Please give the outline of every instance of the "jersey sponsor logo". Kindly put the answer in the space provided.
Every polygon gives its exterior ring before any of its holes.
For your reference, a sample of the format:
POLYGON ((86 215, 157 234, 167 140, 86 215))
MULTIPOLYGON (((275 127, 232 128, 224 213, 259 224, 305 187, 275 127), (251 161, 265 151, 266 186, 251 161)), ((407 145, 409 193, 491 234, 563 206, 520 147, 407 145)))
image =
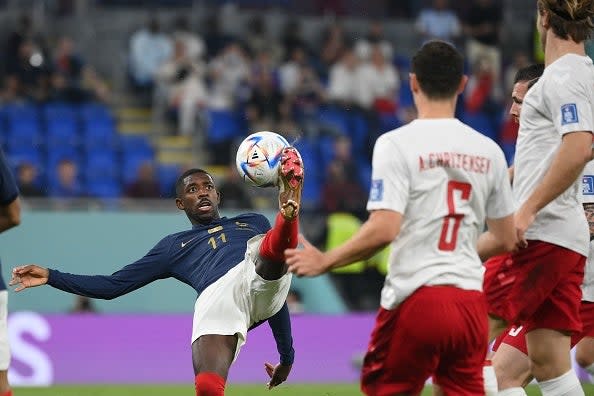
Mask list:
POLYGON ((562 125, 565 125, 574 123, 578 123, 578 115, 577 108, 576 104, 572 103, 561 105, 562 125))
POLYGON ((372 180, 371 185, 369 201, 379 201, 383 200, 383 194, 384 190, 383 185, 383 180, 381 179, 375 179, 377 180, 372 180))
POLYGON ((183 248, 189 243, 197 237, 196 235, 195 237, 194 237, 189 240, 185 242, 181 242, 181 248, 183 248))
POLYGON ((594 195, 594 175, 583 175, 582 180, 582 191, 583 195, 594 195))

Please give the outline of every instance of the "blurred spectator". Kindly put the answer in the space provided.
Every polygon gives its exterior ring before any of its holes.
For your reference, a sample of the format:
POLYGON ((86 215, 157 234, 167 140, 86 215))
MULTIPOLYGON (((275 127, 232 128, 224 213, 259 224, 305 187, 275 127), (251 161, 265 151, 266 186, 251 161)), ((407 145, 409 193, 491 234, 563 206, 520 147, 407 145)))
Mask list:
POLYGON ((136 179, 125 187, 125 196, 131 198, 160 198, 161 196, 159 183, 155 176, 154 163, 147 161, 141 164, 138 168, 136 179))
POLYGON ((461 26, 458 18, 456 14, 453 10, 449 9, 447 0, 433 0, 432 6, 421 10, 416 21, 416 28, 421 37, 422 42, 432 39, 440 39, 452 43, 461 35, 461 26))
POLYGON ((359 82, 360 75, 359 74, 360 68, 359 61, 352 48, 346 48, 343 52, 341 58, 331 67, 327 92, 329 100, 345 108, 351 108, 358 103, 361 89, 363 88, 359 82))
POLYGON ((483 112, 495 116, 501 109, 494 97, 494 91, 495 77, 494 68, 489 58, 479 58, 476 64, 473 65, 471 75, 466 86, 465 105, 466 110, 471 113, 483 112))
POLYGON ((369 60, 373 55, 374 48, 380 48, 384 58, 391 60, 394 55, 394 49, 392 44, 385 36, 383 23, 378 20, 374 20, 369 23, 367 35, 363 38, 358 39, 355 43, 355 51, 361 60, 369 60))
POLYGON ((43 197, 47 194, 38 186, 36 182, 38 174, 38 170, 32 163, 24 162, 17 167, 17 183, 20 193, 24 197, 43 197))
POLYGON ((526 53, 522 51, 518 51, 514 55, 512 63, 506 68, 504 75, 504 92, 512 92, 514 83, 515 76, 518 70, 528 66, 532 63, 529 57, 526 53))
POLYGON ((69 313, 93 313, 97 312, 92 300, 90 298, 83 296, 75 296, 74 304, 72 308, 70 309, 69 313))
POLYGON ((359 218, 363 217, 365 212, 365 206, 367 195, 358 181, 358 173, 350 174, 342 167, 343 162, 334 159, 329 165, 326 178, 321 192, 322 209, 327 213, 336 213, 334 212, 348 213, 359 218))
POLYGON ((285 25, 283 29, 282 38, 282 45, 285 51, 285 56, 286 60, 292 58, 294 53, 295 49, 299 48, 304 51, 305 56, 309 55, 309 50, 308 43, 303 39, 302 35, 301 22, 297 19, 290 19, 285 25))
POLYGON ((222 183, 220 184, 218 189, 221 196, 222 205, 226 208, 231 209, 250 209, 254 207, 252 200, 249 195, 246 188, 247 184, 242 181, 234 163, 229 165, 226 172, 226 176, 222 183))
POLYGON ((366 109, 373 109, 380 113, 388 113, 395 114, 397 109, 397 94, 400 84, 400 80, 396 69, 391 62, 386 59, 384 52, 378 44, 371 47, 371 54, 370 61, 363 64, 360 71, 360 82, 361 86, 359 102, 362 107, 366 109))
POLYGON ((216 56, 232 41, 232 37, 231 37, 222 31, 219 17, 217 13, 214 13, 205 18, 204 23, 205 28, 203 35, 207 52, 207 58, 210 59, 216 56))
POLYGON ((192 32, 189 21, 185 15, 179 15, 175 20, 174 24, 173 41, 176 42, 180 41, 184 44, 186 53, 188 58, 193 61, 198 61, 206 55, 206 46, 203 39, 196 33, 192 32))
POLYGON ((178 134, 183 135, 190 135, 196 132, 196 121, 199 109, 205 107, 208 97, 204 80, 205 70, 205 65, 201 62, 193 59, 188 56, 184 42, 179 40, 175 42, 173 57, 158 68, 155 80, 157 84, 154 96, 153 103, 154 117, 159 122, 163 120, 166 110, 173 109, 177 111, 178 117, 178 134))
POLYGON ((82 72, 84 65, 84 63, 81 57, 75 50, 75 45, 73 39, 67 36, 63 36, 58 42, 54 57, 54 71, 63 75, 67 79, 69 84, 78 84, 82 77, 82 72))
POLYGON ((287 295, 287 299, 286 300, 289 311, 292 314, 299 314, 304 312, 304 308, 303 306, 301 293, 295 289, 290 289, 287 295))
POLYGON ((281 61, 283 54, 283 50, 276 39, 268 34, 265 20, 260 15, 256 15, 248 21, 245 38, 245 44, 252 55, 266 53, 274 65, 277 64, 281 61))
POLYGON ((280 107, 283 101, 283 97, 278 90, 275 84, 274 77, 270 71, 265 70, 254 74, 252 80, 252 85, 251 96, 246 105, 246 116, 250 125, 250 131, 271 130, 276 130, 276 124, 280 118, 280 107))
POLYGON ((7 77, 12 78, 15 85, 16 96, 36 100, 44 100, 48 94, 49 88, 49 66, 47 61, 40 49, 36 46, 34 42, 28 39, 24 39, 20 44, 15 62, 11 63, 7 71, 7 77))
POLYGON ((75 198, 80 197, 84 194, 78 180, 78 169, 76 163, 69 159, 61 159, 57 165, 57 178, 50 188, 50 196, 54 198, 75 198))
POLYGON ((171 40, 167 35, 161 32, 161 27, 159 21, 154 17, 149 20, 148 25, 133 33, 130 39, 130 52, 129 56, 130 68, 130 73, 134 87, 143 89, 152 88, 154 80, 155 74, 160 66, 170 57, 173 51, 171 40))
POLYGON ((308 56, 304 48, 305 47, 294 47, 291 52, 289 58, 279 69, 280 86, 282 93, 286 95, 294 92, 299 83, 301 71, 302 68, 308 65, 308 56))
POLYGON ((329 70, 333 64, 339 60, 347 46, 348 39, 347 39, 346 34, 342 25, 338 23, 334 23, 329 26, 324 34, 317 59, 321 62, 319 66, 319 74, 323 81, 327 81, 329 70))
POLYGON ((241 101, 240 89, 246 85, 250 74, 249 62, 245 55, 243 50, 237 42, 231 42, 224 48, 220 54, 213 59, 209 65, 209 72, 211 80, 211 86, 209 100, 209 104, 210 108, 218 110, 233 110, 240 99, 241 101))
POLYGON ((45 43, 42 36, 36 33, 34 27, 32 19, 29 15, 25 14, 20 16, 16 29, 9 34, 3 49, 3 56, 1 60, 2 64, 2 70, 11 70, 18 66, 18 61, 20 49, 23 42, 30 41, 35 48, 39 50, 39 52, 45 56, 45 43))
POLYGON ((464 30, 467 37, 466 44, 466 55, 468 64, 472 66, 476 64, 482 58, 487 58, 492 65, 495 79, 494 93, 498 98, 502 98, 502 89, 499 84, 501 76, 501 66, 502 60, 500 46, 501 26, 503 19, 503 6, 499 4, 499 0, 475 0, 469 8, 463 21, 464 30))

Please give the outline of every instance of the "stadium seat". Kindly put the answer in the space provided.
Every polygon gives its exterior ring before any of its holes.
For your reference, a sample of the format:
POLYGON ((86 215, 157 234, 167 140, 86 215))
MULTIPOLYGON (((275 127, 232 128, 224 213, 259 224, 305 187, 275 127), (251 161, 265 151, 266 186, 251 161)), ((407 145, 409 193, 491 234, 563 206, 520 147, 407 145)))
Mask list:
POLYGON ((155 158, 151 155, 148 155, 140 153, 134 153, 127 155, 122 156, 122 180, 125 185, 130 183, 136 179, 138 175, 138 170, 141 164, 148 161, 153 162, 155 158))
POLYGON ((83 127, 82 136, 82 143, 87 150, 95 148, 116 148, 119 142, 118 137, 113 125, 108 123, 100 123, 90 122, 83 127))
POLYGON ((89 123, 97 123, 114 124, 114 118, 110 111, 108 107, 99 103, 86 103, 81 105, 78 112, 84 124, 89 123))
POLYGON ((46 122, 58 120, 67 120, 72 122, 76 122, 77 116, 77 110, 74 106, 67 103, 61 102, 52 102, 43 106, 42 109, 43 117, 46 122))
POLYGON ((175 193, 175 183, 177 179, 181 173, 182 169, 178 165, 172 164, 159 164, 157 167, 157 176, 159 183, 160 187, 161 195, 168 198, 173 197, 175 193))
POLYGON ((318 112, 318 118, 320 125, 323 129, 328 129, 332 130, 336 134, 347 135, 349 131, 349 119, 348 113, 344 110, 337 107, 323 107, 318 112))
POLYGON ((115 199, 120 197, 122 193, 122 189, 120 184, 115 182, 95 182, 91 181, 87 183, 86 191, 89 196, 104 199, 115 199))
POLYGON ((75 120, 76 119, 59 118, 47 120, 46 131, 46 142, 49 149, 57 146, 64 146, 64 145, 76 147, 79 143, 78 126, 75 120))
POLYGON ((120 147, 122 152, 124 156, 135 156, 154 157, 154 150, 152 145, 148 138, 144 136, 120 136, 120 147))
POLYGON ((208 112, 208 119, 207 138, 209 142, 218 143, 232 140, 238 137, 245 135, 246 130, 245 123, 235 112, 227 111, 212 110, 208 112))
POLYGON ((490 118, 485 114, 481 112, 472 113, 466 112, 463 116, 462 121, 479 132, 488 137, 494 140, 498 139, 497 138, 497 133, 493 124, 490 118))
POLYGON ((86 157, 86 162, 83 169, 84 178, 88 183, 105 182, 107 181, 112 182, 119 182, 120 178, 119 169, 119 162, 114 151, 104 150, 99 151, 95 150, 88 153, 86 157))

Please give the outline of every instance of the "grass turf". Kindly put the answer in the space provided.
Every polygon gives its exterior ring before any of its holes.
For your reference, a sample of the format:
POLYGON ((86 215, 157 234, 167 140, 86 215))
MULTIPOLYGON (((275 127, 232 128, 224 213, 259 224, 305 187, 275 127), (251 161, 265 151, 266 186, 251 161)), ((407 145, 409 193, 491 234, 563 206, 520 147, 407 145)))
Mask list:
MULTIPOLYGON (((190 396, 195 394, 192 386, 119 386, 99 385, 97 386, 59 386, 44 388, 15 388, 15 395, 22 396, 164 396, 190 396)), ((258 396, 262 395, 279 396, 350 396, 361 395, 357 384, 320 385, 310 385, 288 384, 268 392, 264 385, 229 385, 226 392, 226 396, 258 396)), ((527 388, 528 396, 536 396, 541 394, 534 385, 527 388)), ((585 395, 594 395, 594 385, 584 385, 585 395)), ((422 396, 431 396, 431 388, 426 388, 422 396)))

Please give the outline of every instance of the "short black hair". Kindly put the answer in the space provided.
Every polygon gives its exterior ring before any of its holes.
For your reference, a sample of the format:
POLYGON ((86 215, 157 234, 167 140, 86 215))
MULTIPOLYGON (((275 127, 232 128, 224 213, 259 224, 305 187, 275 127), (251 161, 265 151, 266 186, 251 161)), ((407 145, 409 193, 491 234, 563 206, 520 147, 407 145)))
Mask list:
POLYGON ((514 79, 514 84, 519 82, 530 81, 534 80, 535 83, 542 75, 544 71, 544 64, 531 64, 531 65, 521 68, 516 72, 514 79))
POLYGON ((424 93, 431 99, 446 99, 455 95, 458 88, 464 72, 464 59, 461 53, 450 44, 444 41, 436 40, 431 40, 423 45, 412 58, 411 67, 411 72, 415 74, 421 88, 424 93))
POLYGON ((176 196, 178 199, 183 194, 184 184, 184 179, 187 177, 196 173, 202 173, 212 177, 206 170, 198 168, 191 168, 182 173, 177 179, 175 184, 175 188, 176 196))

